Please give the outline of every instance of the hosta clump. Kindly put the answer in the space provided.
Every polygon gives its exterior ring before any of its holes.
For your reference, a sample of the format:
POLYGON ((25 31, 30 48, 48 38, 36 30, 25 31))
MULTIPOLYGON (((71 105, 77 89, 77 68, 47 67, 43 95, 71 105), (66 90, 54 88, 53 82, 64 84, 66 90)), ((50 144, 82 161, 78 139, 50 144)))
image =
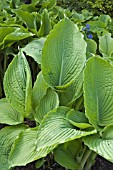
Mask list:
POLYGON ((3 170, 9 169, 16 166, 23 166, 35 160, 42 161, 41 159, 51 152, 58 163, 68 169, 77 170, 75 169, 81 170, 90 169, 95 160, 96 154, 100 155, 112 162, 113 162, 112 144, 113 118, 112 114, 113 110, 112 103, 113 83, 112 79, 113 73, 113 66, 107 61, 98 56, 92 57, 89 49, 83 35, 75 24, 66 17, 57 24, 44 41, 39 39, 39 41, 30 43, 33 47, 33 43, 37 43, 37 47, 41 41, 40 49, 42 52, 40 55, 38 50, 38 59, 36 59, 36 55, 32 56, 40 65, 41 70, 37 77, 37 78, 32 88, 32 78, 30 68, 25 55, 22 51, 27 50, 28 46, 21 49, 18 55, 14 57, 5 74, 4 79, 4 90, 6 98, 0 100, 0 123, 5 123, 13 126, 7 126, 0 131, 1 140, 0 145, 0 155, 5 159, 0 159, 0 164, 3 170), (36 122, 37 126, 32 129, 24 124, 24 118, 28 118, 36 122), (90 59, 87 62, 87 54, 90 55, 90 59))

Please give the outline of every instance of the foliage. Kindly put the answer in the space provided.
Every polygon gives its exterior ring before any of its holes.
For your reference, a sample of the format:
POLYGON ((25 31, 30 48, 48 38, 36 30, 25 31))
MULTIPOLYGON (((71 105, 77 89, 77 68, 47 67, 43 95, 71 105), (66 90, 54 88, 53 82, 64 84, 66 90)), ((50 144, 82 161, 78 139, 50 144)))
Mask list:
POLYGON ((111 16, 112 16, 113 8, 113 2, 108 0, 102 0, 104 1, 98 0, 75 0, 77 1, 73 0, 57 0, 58 5, 59 5, 64 8, 68 8, 67 7, 71 10, 75 9, 78 13, 79 12, 84 9, 86 9, 93 12, 93 14, 99 15, 102 14, 107 14, 111 16))
POLYGON ((112 22, 112 18, 108 15, 93 16, 91 12, 83 9, 81 14, 68 9, 64 9, 56 5, 56 1, 47 0, 43 1, 32 0, 31 4, 26 5, 20 0, 16 1, 10 0, 0 4, 1 15, 0 18, 1 21, 0 26, 1 36, 0 49, 0 81, 1 85, 0 114, 0 123, 6 124, 6 127, 0 130, 0 153, 1 157, 0 162, 0 167, 4 170, 11 169, 16 166, 23 166, 33 161, 37 160, 36 166, 39 168, 44 163, 44 158, 50 153, 54 155, 55 161, 65 168, 75 170, 90 170, 97 154, 101 155, 109 161, 113 162, 113 155, 112 151, 113 143, 113 82, 113 50, 112 46, 113 42, 112 22), (31 128, 28 122, 26 126, 26 120, 35 121, 36 127, 31 128), (3 90, 2 89, 2 80, 3 82, 3 90))

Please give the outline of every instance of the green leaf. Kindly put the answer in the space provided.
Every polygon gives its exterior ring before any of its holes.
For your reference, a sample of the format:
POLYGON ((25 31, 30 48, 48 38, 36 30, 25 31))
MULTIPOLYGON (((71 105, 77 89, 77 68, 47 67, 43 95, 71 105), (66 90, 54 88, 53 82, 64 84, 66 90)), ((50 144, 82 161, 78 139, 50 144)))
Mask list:
POLYGON ((48 9, 53 8, 56 4, 56 0, 49 0, 49 3, 47 7, 48 9))
POLYGON ((53 110, 46 115, 41 124, 39 128, 39 132, 37 138, 37 151, 39 151, 41 147, 51 146, 54 145, 66 142, 74 139, 79 138, 83 136, 85 136, 92 133, 95 133, 95 131, 91 131, 89 132, 77 130, 66 120, 66 115, 70 110, 70 108, 64 107, 63 106, 53 110))
POLYGON ((73 22, 66 18, 65 18, 57 24, 56 25, 47 38, 46 43, 45 41, 44 47, 42 51, 42 71, 45 81, 51 86, 56 86, 56 88, 63 88, 69 86, 71 82, 75 80, 83 69, 86 58, 85 54, 86 50, 86 44, 83 38, 83 35, 78 31, 78 27, 73 22))
POLYGON ((88 128, 93 126, 89 124, 88 120, 85 115, 85 113, 78 111, 77 111, 73 109, 69 111, 66 116, 67 120, 73 125, 79 128, 83 129, 88 128))
POLYGON ((74 141, 70 141, 66 143, 59 145, 54 151, 54 157, 55 161, 59 163, 62 166, 68 169, 70 169, 74 170, 79 168, 80 166, 79 162, 78 164, 76 157, 77 159, 77 155, 79 155, 79 154, 83 148, 82 149, 82 144, 80 140, 72 140, 74 141))
POLYGON ((39 167, 43 166, 45 160, 43 159, 45 158, 40 158, 42 159, 37 160, 35 164, 36 169, 37 168, 41 168, 39 167))
POLYGON ((72 21, 73 19, 76 23, 79 22, 83 22, 84 20, 84 16, 83 15, 78 13, 75 11, 74 10, 74 14, 72 16, 72 21))
POLYGON ((112 99, 113 93, 113 79, 112 81, 113 73, 113 67, 110 63, 103 59, 99 57, 91 57, 86 64, 86 67, 84 73, 84 103, 86 111, 86 115, 89 120, 89 122, 93 125, 98 129, 100 125, 101 126, 105 126, 113 123, 113 97, 112 99))
POLYGON ((51 21, 49 17, 49 13, 48 13, 47 9, 44 9, 43 14, 42 12, 41 24, 40 28, 38 32, 38 36, 41 37, 48 35, 52 28, 51 23, 51 21))
POLYGON ((88 60, 89 58, 94 56, 96 54, 97 46, 96 42, 95 41, 91 39, 88 39, 86 40, 87 44, 86 55, 88 60))
POLYGON ((15 31, 15 27, 0 27, 0 44, 1 44, 6 36, 11 33, 15 31))
POLYGON ((0 130, 0 156, 1 154, 0 159, 0 166, 1 170, 8 170, 9 168, 9 164, 8 159, 10 151, 14 142, 16 138, 19 134, 20 132, 21 134, 21 131, 25 130, 25 126, 8 126, 10 127, 6 127, 0 130))
POLYGON ((6 99, 1 99, 0 102, 0 123, 6 124, 13 125, 19 124, 23 122, 23 116, 15 109, 8 103, 6 99))
POLYGON ((16 27, 10 27, 12 28, 8 27, 4 27, 0 28, 0 34, 1 32, 0 36, 1 36, 0 48, 3 49, 3 48, 11 46, 14 42, 27 38, 31 36, 33 36, 33 34, 29 32, 25 29, 20 28, 16 27))
POLYGON ((17 139, 16 139, 12 149, 10 153, 9 160, 10 167, 13 167, 17 165, 23 165, 23 166, 30 162, 33 162, 31 161, 36 160, 36 154, 37 156, 36 147, 36 142, 38 127, 34 128, 31 128, 27 129, 21 133, 20 134, 17 139))
POLYGON ((23 115, 28 115, 30 114, 32 110, 31 101, 31 97, 32 83, 30 69, 27 61, 23 53, 21 51, 13 60, 9 66, 5 74, 4 79, 4 89, 6 97, 10 104, 18 111, 23 115))
POLYGON ((50 111, 53 110, 53 109, 58 107, 59 105, 59 100, 58 96, 56 92, 49 88, 47 91, 47 93, 40 101, 39 105, 36 107, 35 120, 40 123, 45 115, 50 111))
POLYGON ((47 1, 42 0, 42 7, 43 9, 47 8, 50 9, 54 7, 56 3, 56 0, 45 0, 47 1))
POLYGON ((111 56, 113 52, 113 38, 111 38, 111 33, 107 33, 109 34, 105 34, 104 36, 100 36, 99 39, 99 49, 102 54, 104 58, 108 58, 111 57, 111 56))
POLYGON ((104 139, 108 139, 113 140, 113 125, 109 125, 105 127, 101 133, 102 133, 102 138, 104 139))
POLYGON ((95 33, 101 34, 101 32, 105 31, 106 23, 105 23, 101 21, 98 20, 94 21, 90 21, 89 23, 91 26, 91 31, 95 33))
POLYGON ((72 105, 74 101, 81 96, 83 92, 82 88, 83 84, 83 70, 76 79, 66 88, 59 92, 60 104, 62 106, 71 106, 71 103, 72 105))
POLYGON ((96 131, 95 130, 91 131, 86 131, 76 130, 66 119, 66 114, 70 109, 71 108, 64 107, 60 107, 58 108, 53 110, 48 113, 44 118, 39 128, 38 132, 34 132, 34 134, 33 136, 32 130, 21 133, 18 139, 17 139, 10 155, 10 166, 13 167, 19 165, 25 165, 28 163, 33 161, 34 160, 44 157, 50 152, 59 144, 73 140, 81 137, 84 136, 96 133, 96 131), (26 151, 27 149, 27 153, 26 151))
POLYGON ((37 106, 38 106, 41 99, 46 95, 47 91, 47 90, 49 87, 48 86, 45 82, 41 71, 37 76, 37 78, 34 84, 33 90, 32 93, 32 100, 34 110, 37 106))
POLYGON ((97 134, 98 135, 94 135, 88 136, 83 138, 83 141, 85 144, 86 145, 92 150, 94 151, 109 161, 113 163, 113 149, 112 151, 113 145, 113 125, 112 125, 108 126, 108 127, 104 129, 103 134, 101 137, 97 134))
POLYGON ((33 29, 37 30, 36 25, 36 18, 33 14, 26 11, 25 11, 18 9, 13 9, 15 10, 11 10, 19 17, 19 19, 23 21, 29 29, 33 29))
POLYGON ((35 39, 29 43, 23 48, 21 50, 25 52, 28 56, 30 56, 39 64, 41 64, 42 50, 42 49, 44 45, 44 43, 46 39, 43 37, 39 39, 35 39))
POLYGON ((103 14, 101 16, 100 14, 99 20, 105 23, 107 27, 107 25, 111 22, 111 17, 109 15, 103 14))

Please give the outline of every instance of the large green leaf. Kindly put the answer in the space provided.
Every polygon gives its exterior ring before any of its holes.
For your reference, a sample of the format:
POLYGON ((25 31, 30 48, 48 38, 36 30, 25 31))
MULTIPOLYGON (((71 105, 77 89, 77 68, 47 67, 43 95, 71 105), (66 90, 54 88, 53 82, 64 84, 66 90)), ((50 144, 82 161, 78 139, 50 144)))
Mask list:
POLYGON ((0 166, 1 170, 8 170, 9 168, 9 164, 8 159, 10 151, 14 142, 16 138, 19 134, 21 131, 25 130, 25 126, 8 126, 10 127, 6 127, 0 130, 0 166))
POLYGON ((103 59, 99 57, 93 57, 89 59, 86 65, 86 67, 84 73, 84 102, 86 111, 86 115, 89 120, 89 122, 95 126, 97 129, 98 127, 99 126, 104 126, 113 123, 113 82, 112 77, 113 79, 113 67, 110 63, 103 59))
POLYGON ((56 92, 49 88, 47 91, 47 94, 41 99, 39 104, 36 109, 35 120, 40 123, 45 115, 50 111, 53 110, 53 109, 58 107, 59 105, 59 100, 58 96, 56 92))
POLYGON ((88 135, 92 133, 95 133, 95 129, 94 131, 87 132, 87 131, 76 130, 69 122, 66 118, 66 114, 70 111, 70 108, 64 107, 63 106, 53 110, 46 115, 42 122, 40 127, 39 128, 39 132, 37 138, 37 151, 39 151, 41 147, 51 146, 57 144, 63 143, 80 137, 88 135))
POLYGON ((35 109, 38 105, 41 99, 42 98, 46 95, 47 91, 48 87, 49 88, 47 84, 45 82, 41 71, 38 75, 36 80, 34 84, 32 95, 33 108, 35 109))
POLYGON ((74 170, 79 168, 80 166, 80 165, 77 160, 76 157, 77 159, 77 155, 79 155, 79 154, 83 148, 82 149, 82 144, 80 140, 72 140, 74 141, 70 141, 66 143, 59 145, 54 151, 54 155, 55 161, 56 161, 62 166, 68 169, 74 170))
POLYGON ((25 52, 28 56, 30 56, 39 64, 41 64, 42 51, 43 45, 44 47, 44 43, 46 39, 46 38, 43 37, 39 39, 35 39, 29 43, 23 48, 21 50, 25 52))
POLYGON ((50 146, 45 148, 40 149, 40 150, 38 153, 36 149, 37 147, 37 137, 38 127, 34 128, 27 129, 26 131, 23 131, 15 141, 12 151, 10 152, 9 161, 10 167, 13 167, 17 165, 23 165, 23 166, 30 162, 31 162, 40 158, 41 157, 45 157, 47 155, 47 151, 49 153, 50 151, 54 149, 55 146, 50 147, 52 146, 50 146))
POLYGON ((0 39, 1 37, 0 42, 0 47, 1 49, 12 45, 14 42, 24 39, 28 37, 33 36, 33 34, 29 32, 25 29, 24 29, 17 27, 3 27, 1 28, 0 29, 0 39))
POLYGON ((73 140, 80 137, 96 133, 96 131, 94 130, 90 131, 86 131, 76 130, 66 119, 66 114, 70 109, 71 108, 64 107, 60 107, 58 108, 53 110, 48 113, 44 118, 39 128, 38 132, 33 135, 31 131, 30 134, 26 134, 24 131, 16 141, 13 149, 10 156, 10 166, 23 165, 24 165, 34 160, 39 159, 42 157, 44 157, 51 151, 59 144, 73 140), (26 151, 27 149, 27 153, 26 151))
POLYGON ((46 82, 51 86, 55 86, 58 88, 67 87, 70 83, 71 82, 75 80, 83 69, 86 58, 85 54, 86 50, 86 44, 83 38, 83 34, 78 31, 78 27, 73 22, 66 18, 64 19, 58 23, 50 33, 44 45, 44 47, 42 51, 42 72, 46 82))
POLYGON ((22 114, 21 114, 8 103, 6 99, 1 99, 0 102, 0 123, 6 123, 4 124, 14 125, 19 124, 23 122, 23 118, 22 114))
POLYGON ((107 128, 105 128, 101 137, 98 135, 94 135, 88 136, 83 138, 83 140, 85 144, 86 145, 92 150, 94 151, 109 161, 111 161, 113 164, 113 148, 112 150, 113 146, 113 125, 108 126, 107 128))
POLYGON ((4 88, 6 97, 10 104, 18 111, 25 116, 30 114, 32 109, 31 102, 31 97, 32 83, 30 69, 27 61, 23 53, 21 51, 13 60, 9 66, 5 74, 4 79, 4 88))
POLYGON ((112 56, 111 55, 113 52, 113 38, 111 38, 111 34, 109 33, 107 34, 103 35, 105 36, 100 36, 99 39, 99 49, 103 56, 103 57, 107 58, 112 56))

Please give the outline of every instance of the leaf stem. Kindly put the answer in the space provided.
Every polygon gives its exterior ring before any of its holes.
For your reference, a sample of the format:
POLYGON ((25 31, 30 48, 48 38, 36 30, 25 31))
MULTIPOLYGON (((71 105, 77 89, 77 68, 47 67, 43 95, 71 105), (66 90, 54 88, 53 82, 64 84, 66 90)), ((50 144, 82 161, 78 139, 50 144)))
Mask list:
MULTIPOLYGON (((88 159, 92 152, 92 150, 91 150, 87 147, 83 156, 81 159, 81 168, 80 166, 79 170, 83 170, 88 159)), ((87 168, 87 170, 88 170, 88 169, 87 168)))
POLYGON ((91 155, 90 156, 87 161, 85 168, 85 170, 90 170, 92 166, 95 162, 95 159, 97 155, 98 154, 92 151, 91 155))

